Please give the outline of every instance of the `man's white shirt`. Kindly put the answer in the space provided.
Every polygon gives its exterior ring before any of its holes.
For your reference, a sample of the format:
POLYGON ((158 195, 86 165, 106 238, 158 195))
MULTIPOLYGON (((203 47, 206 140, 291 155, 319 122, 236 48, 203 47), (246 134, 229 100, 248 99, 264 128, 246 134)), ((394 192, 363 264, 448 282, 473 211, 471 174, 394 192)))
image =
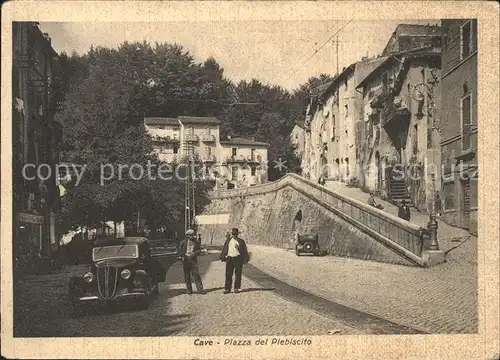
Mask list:
POLYGON ((227 256, 230 257, 236 257, 240 255, 240 253, 238 249, 239 245, 236 239, 232 237, 229 242, 228 247, 228 251, 227 256))

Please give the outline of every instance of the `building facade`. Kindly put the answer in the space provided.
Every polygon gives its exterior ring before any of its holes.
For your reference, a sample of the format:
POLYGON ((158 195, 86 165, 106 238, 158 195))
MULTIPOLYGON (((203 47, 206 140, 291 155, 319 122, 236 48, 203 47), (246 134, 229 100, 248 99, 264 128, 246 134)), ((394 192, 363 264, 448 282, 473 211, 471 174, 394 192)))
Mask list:
POLYGON ((222 174, 221 181, 218 181, 221 188, 238 188, 257 185, 267 182, 267 172, 268 150, 269 144, 248 139, 236 138, 231 138, 220 142, 221 146, 220 162, 223 166, 223 171, 218 171, 222 174))
POLYGON ((356 161, 358 148, 356 144, 358 140, 357 127, 363 116, 363 94, 356 86, 362 78, 382 60, 379 59, 365 59, 344 69, 333 81, 326 84, 318 90, 316 95, 312 97, 306 113, 305 130, 305 147, 303 155, 304 166, 310 169, 310 178, 315 180, 322 176, 327 179, 343 181, 348 181, 359 177, 358 165, 356 161))
POLYGON ((153 149, 156 153, 160 161, 171 163, 179 161, 181 157, 182 148, 181 144, 180 125, 177 118, 156 117, 144 118, 144 122, 147 132, 151 137, 153 149))
POLYGON ((297 157, 297 158, 302 159, 304 155, 305 149, 305 139, 306 133, 304 124, 303 123, 296 123, 294 126, 290 135, 290 141, 292 145, 295 149, 295 153, 297 157))
POLYGON ((196 117, 180 116, 179 118, 182 154, 196 154, 207 167, 216 164, 217 155, 221 153, 220 136, 219 132, 220 120, 214 117, 196 117))
POLYGON ((14 251, 16 266, 27 268, 45 264, 53 258, 59 244, 59 236, 56 223, 59 210, 59 189, 55 175, 55 167, 59 160, 60 145, 62 141, 62 125, 53 120, 56 109, 51 90, 53 60, 58 56, 51 45, 51 38, 40 29, 37 22, 12 22, 13 33, 12 98, 13 103, 12 116, 13 165, 14 251))
POLYGON ((417 48, 427 47, 437 45, 439 45, 441 41, 441 27, 438 25, 429 25, 407 24, 399 24, 396 28, 383 51, 381 56, 387 56, 391 54, 405 51, 417 48))
POLYGON ((363 79, 358 86, 363 92, 363 125, 358 128, 359 141, 358 146, 358 161, 362 170, 361 184, 365 189, 377 192, 383 197, 397 202, 403 199, 409 201, 420 211, 430 212, 434 205, 435 190, 439 188, 440 178, 440 154, 439 150, 440 136, 437 126, 438 122, 438 111, 441 102, 440 73, 441 48, 437 47, 429 47, 393 54, 384 58, 383 62, 363 79))
POLYGON ((263 164, 267 164, 269 144, 248 139, 236 138, 221 140, 219 131, 220 121, 213 117, 197 117, 181 116, 177 118, 155 117, 144 118, 144 123, 147 132, 151 137, 154 150, 158 156, 160 161, 170 163, 179 162, 192 156, 198 158, 203 164, 205 176, 214 180, 217 189, 235 188, 256 185, 267 181, 267 168, 263 164))
POLYGON ((443 171, 441 183, 442 218, 449 224, 467 229, 477 235, 478 189, 478 178, 477 133, 478 129, 477 112, 477 19, 442 19, 443 36, 442 73, 441 77, 442 89, 442 103, 440 117, 442 167, 443 171))

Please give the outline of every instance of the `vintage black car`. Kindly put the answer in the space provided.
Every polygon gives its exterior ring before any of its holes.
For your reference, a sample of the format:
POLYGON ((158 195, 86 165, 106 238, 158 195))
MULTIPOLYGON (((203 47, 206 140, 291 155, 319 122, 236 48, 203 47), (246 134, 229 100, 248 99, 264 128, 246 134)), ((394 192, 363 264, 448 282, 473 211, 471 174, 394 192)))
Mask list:
POLYGON ((81 305, 97 303, 103 305, 120 302, 126 300, 137 301, 141 308, 148 308, 151 296, 159 292, 159 283, 164 282, 166 278, 166 270, 158 259, 152 256, 148 239, 141 237, 125 237, 123 238, 108 238, 96 240, 92 252, 93 265, 86 273, 71 278, 69 284, 69 297, 73 306, 73 310, 78 312, 82 309, 81 305))
POLYGON ((316 255, 324 255, 324 251, 321 251, 318 240, 319 239, 318 234, 310 235, 298 234, 297 243, 295 247, 296 256, 300 256, 301 253, 310 253, 316 255))

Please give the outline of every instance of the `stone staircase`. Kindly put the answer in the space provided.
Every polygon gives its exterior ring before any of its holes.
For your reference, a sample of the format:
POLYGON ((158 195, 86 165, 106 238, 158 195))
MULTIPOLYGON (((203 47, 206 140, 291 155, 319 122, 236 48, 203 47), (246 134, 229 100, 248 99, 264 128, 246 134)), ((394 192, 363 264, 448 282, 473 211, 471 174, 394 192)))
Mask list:
POLYGON ((404 199, 409 207, 413 207, 414 205, 412 202, 405 183, 404 179, 396 179, 391 177, 389 181, 389 198, 392 203, 399 206, 404 199))

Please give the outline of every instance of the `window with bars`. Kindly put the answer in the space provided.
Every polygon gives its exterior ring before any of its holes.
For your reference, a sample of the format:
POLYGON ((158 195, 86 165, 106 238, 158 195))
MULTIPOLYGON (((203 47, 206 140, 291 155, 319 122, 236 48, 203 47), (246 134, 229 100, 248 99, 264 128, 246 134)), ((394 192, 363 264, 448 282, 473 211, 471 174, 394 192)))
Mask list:
POLYGON ((471 141, 470 142, 471 134, 471 97, 469 93, 462 98, 461 103, 461 114, 462 122, 461 120, 462 128, 462 150, 466 150, 470 149, 471 141))
POLYGON ((334 114, 333 113, 331 119, 330 137, 332 141, 335 139, 335 135, 336 119, 334 114))

